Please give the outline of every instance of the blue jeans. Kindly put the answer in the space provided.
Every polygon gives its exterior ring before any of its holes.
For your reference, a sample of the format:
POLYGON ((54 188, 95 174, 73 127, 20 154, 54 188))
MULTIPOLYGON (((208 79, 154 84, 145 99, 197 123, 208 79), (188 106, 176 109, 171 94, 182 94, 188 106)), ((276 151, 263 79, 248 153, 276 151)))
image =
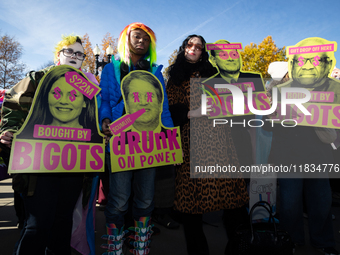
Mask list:
MULTIPOLYGON (((128 212, 129 200, 132 188, 134 192, 132 212, 134 219, 138 221, 140 217, 147 217, 151 216, 154 206, 154 187, 156 168, 148 168, 148 169, 124 171, 122 172, 110 173, 110 185, 108 199, 105 212, 106 220, 107 223, 114 223, 119 230, 124 224, 124 215, 128 212)), ((109 169, 111 169, 111 165, 109 157, 109 154, 106 154, 106 164, 109 164, 109 169)))
POLYGON ((27 220, 20 239, 18 243, 17 255, 35 254, 38 255, 52 254, 59 255, 71 255, 71 248, 70 244, 73 219, 73 211, 83 186, 83 174, 42 174, 37 177, 36 187, 33 196, 23 196, 27 220))
POLYGON ((279 179, 280 191, 280 228, 289 232, 292 238, 293 242, 301 245, 304 244, 304 232, 303 209, 303 197, 305 200, 307 208, 309 233, 311 244, 317 248, 334 247, 335 243, 333 232, 331 209, 332 199, 329 179, 279 179))

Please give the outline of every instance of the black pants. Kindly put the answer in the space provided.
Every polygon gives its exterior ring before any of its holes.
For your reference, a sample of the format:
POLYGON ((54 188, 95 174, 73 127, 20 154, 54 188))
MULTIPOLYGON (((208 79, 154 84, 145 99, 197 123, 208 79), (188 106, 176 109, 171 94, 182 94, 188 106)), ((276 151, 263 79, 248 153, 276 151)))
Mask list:
MULTIPOLYGON (((189 255, 209 255, 209 249, 208 245, 203 229, 203 225, 202 214, 188 214, 182 213, 182 221, 184 229, 185 239, 186 237, 187 250, 189 255)), ((238 226, 242 224, 249 224, 249 220, 248 213, 245 206, 234 209, 228 209, 224 210, 223 215, 223 223, 226 230, 227 236, 229 240, 234 237, 238 226)))
POLYGON ((35 192, 33 196, 24 196, 24 202, 27 222, 18 246, 17 255, 29 255, 33 254, 38 255, 52 254, 59 255, 70 255, 71 251, 70 242, 71 238, 73 211, 81 191, 83 179, 83 174, 43 174, 38 177, 35 192))

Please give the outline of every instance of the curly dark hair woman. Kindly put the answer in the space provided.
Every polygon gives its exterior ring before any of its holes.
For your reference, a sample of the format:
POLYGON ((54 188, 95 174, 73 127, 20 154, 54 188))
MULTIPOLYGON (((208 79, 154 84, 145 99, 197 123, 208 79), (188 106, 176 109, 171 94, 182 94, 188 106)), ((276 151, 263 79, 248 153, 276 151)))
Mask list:
POLYGON ((182 218, 188 254, 209 254, 208 244, 203 229, 202 217, 204 213, 224 210, 224 221, 229 239, 232 238, 238 225, 248 221, 248 215, 245 207, 249 199, 244 178, 232 178, 228 175, 220 175, 209 178, 203 173, 197 171, 197 166, 222 165, 227 165, 238 168, 239 164, 229 125, 213 126, 212 120, 201 114, 201 102, 202 88, 201 79, 210 77, 218 72, 208 61, 209 56, 205 48, 205 40, 199 35, 190 35, 183 42, 180 48, 175 62, 170 68, 170 75, 167 87, 169 106, 174 125, 181 127, 181 138, 183 154, 183 162, 180 166, 176 166, 176 175, 174 209, 179 212, 182 218))
POLYGON ((208 60, 209 56, 205 46, 206 42, 202 36, 193 34, 188 36, 183 42, 178 51, 176 58, 175 63, 169 67, 169 75, 172 79, 174 84, 178 86, 185 80, 189 78, 194 71, 200 72, 201 77, 210 77, 218 71, 212 66, 208 60), (185 57, 185 51, 187 47, 190 40, 195 37, 199 39, 202 43, 202 52, 197 62, 192 62, 188 61, 185 57))

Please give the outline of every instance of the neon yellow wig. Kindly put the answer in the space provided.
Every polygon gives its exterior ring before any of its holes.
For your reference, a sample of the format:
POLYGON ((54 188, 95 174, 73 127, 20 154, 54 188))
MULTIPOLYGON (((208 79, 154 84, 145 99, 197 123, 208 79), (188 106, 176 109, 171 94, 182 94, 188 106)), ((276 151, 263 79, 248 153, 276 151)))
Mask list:
POLYGON ((55 63, 58 62, 58 53, 64 46, 68 46, 73 44, 76 43, 77 40, 81 40, 81 37, 73 34, 69 35, 66 35, 68 36, 62 35, 62 40, 55 46, 54 55, 54 61, 55 63))
POLYGON ((130 66, 130 52, 128 40, 129 40, 130 32, 133 30, 137 29, 141 29, 149 35, 151 40, 147 54, 146 59, 150 61, 150 68, 154 62, 155 63, 157 59, 156 50, 156 37, 154 32, 147 26, 142 23, 136 22, 132 23, 124 28, 124 29, 120 34, 118 41, 118 50, 121 60, 121 61, 130 66))

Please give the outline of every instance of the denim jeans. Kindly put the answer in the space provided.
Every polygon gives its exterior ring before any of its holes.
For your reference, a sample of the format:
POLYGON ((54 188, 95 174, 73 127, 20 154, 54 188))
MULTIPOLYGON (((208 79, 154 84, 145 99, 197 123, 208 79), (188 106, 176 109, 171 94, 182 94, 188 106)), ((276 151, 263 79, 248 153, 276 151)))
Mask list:
POLYGON ((332 199, 329 179, 325 178, 321 179, 279 179, 280 191, 280 228, 289 232, 294 243, 300 244, 304 244, 304 232, 303 209, 303 199, 305 199, 307 210, 310 241, 313 246, 318 248, 333 247, 335 246, 335 242, 333 232, 331 209, 332 199))
MULTIPOLYGON (((105 210, 106 222, 109 223, 114 223, 119 230, 124 224, 124 216, 127 212, 132 188, 134 192, 132 213, 135 220, 139 220, 140 217, 147 217, 151 216, 154 206, 154 187, 156 168, 147 168, 149 169, 134 170, 112 173, 110 173, 110 185, 107 205, 105 210)), ((109 155, 107 152, 106 157, 106 164, 109 164, 109 169, 111 169, 109 155)))
POLYGON ((17 255, 35 254, 38 255, 52 254, 59 255, 71 255, 71 249, 70 244, 73 220, 73 210, 81 191, 83 184, 83 174, 42 174, 38 176, 35 190, 33 196, 23 196, 26 214, 26 225, 22 232, 22 235, 18 243, 17 255))

